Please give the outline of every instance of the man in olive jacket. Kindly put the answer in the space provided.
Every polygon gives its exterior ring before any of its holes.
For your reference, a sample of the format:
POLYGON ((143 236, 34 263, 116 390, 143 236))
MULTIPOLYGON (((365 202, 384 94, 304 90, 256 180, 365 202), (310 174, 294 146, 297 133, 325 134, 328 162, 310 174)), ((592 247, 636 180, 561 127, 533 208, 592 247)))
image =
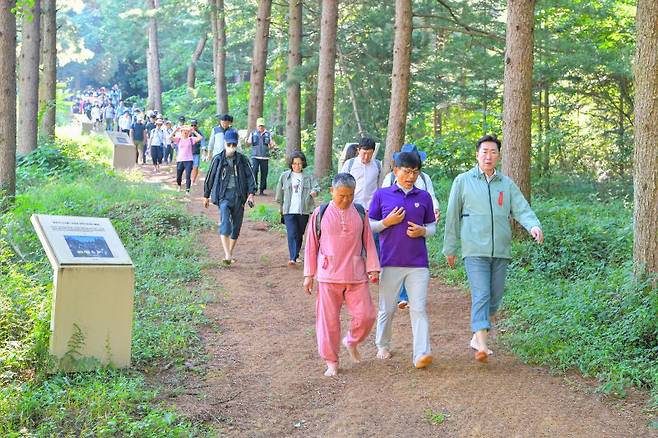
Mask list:
POLYGON ((503 294, 507 267, 511 258, 512 230, 509 218, 514 218, 527 230, 538 243, 542 243, 544 238, 539 221, 516 184, 508 177, 496 171, 496 165, 500 157, 501 142, 495 137, 488 135, 477 140, 476 155, 478 163, 474 168, 457 176, 452 185, 447 208, 443 252, 450 267, 454 267, 457 256, 457 243, 461 240, 461 250, 470 287, 472 300, 471 315, 471 328, 474 334, 470 344, 472 348, 476 350, 475 359, 481 362, 486 362, 491 351, 487 347, 487 337, 491 324, 491 318, 499 308, 503 294))
POLYGON ((229 265, 236 262, 232 255, 239 235, 243 219, 245 201, 252 207, 255 190, 255 182, 252 170, 248 158, 236 150, 238 141, 237 131, 226 131, 225 136, 226 145, 224 150, 214 157, 204 183, 204 207, 207 208, 210 202, 218 206, 221 220, 219 230, 220 237, 225 254, 224 264, 229 265))

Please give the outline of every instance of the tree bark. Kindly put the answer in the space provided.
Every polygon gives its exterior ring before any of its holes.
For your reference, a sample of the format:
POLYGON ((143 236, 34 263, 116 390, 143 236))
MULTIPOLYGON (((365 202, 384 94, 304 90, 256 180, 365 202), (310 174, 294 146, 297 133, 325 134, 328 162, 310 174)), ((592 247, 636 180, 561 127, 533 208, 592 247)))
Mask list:
POLYGON ((434 137, 438 137, 442 135, 442 111, 440 107, 436 106, 435 106, 433 110, 433 133, 434 137))
POLYGON ((206 44, 207 40, 207 36, 204 25, 203 35, 199 40, 191 58, 190 65, 188 66, 187 79, 187 83, 188 89, 195 89, 197 63, 202 54, 206 44))
POLYGON ((317 111, 316 124, 317 122, 315 157, 315 175, 319 177, 328 176, 332 166, 333 121, 335 72, 336 56, 336 44, 338 9, 338 0, 323 0, 322 5, 318 77, 317 102, 317 111))
POLYGON ((544 146, 545 139, 544 135, 543 122, 543 115, 542 86, 540 85, 537 91, 537 123, 538 127, 537 138, 537 157, 539 174, 542 176, 544 175, 542 161, 544 146))
POLYGON ((314 125, 316 123, 317 107, 317 78, 315 74, 309 76, 306 82, 306 87, 304 109, 304 126, 307 127, 314 125))
POLYGON ((286 152, 289 156, 294 150, 301 150, 301 87, 297 69, 302 65, 301 53, 302 35, 302 0, 289 0, 289 37, 288 58, 286 110, 286 152))
POLYGON ((40 1, 35 1, 33 7, 26 10, 22 20, 22 36, 19 66, 19 82, 18 86, 20 102, 18 120, 18 133, 17 152, 23 154, 28 154, 37 148, 39 102, 38 98, 39 76, 40 26, 40 16, 41 12, 40 1))
POLYGON ((360 137, 363 137, 365 135, 365 131, 362 125, 359 113, 357 104, 356 97, 353 87, 352 82, 347 74, 347 70, 345 66, 345 62, 342 53, 337 46, 337 51, 338 61, 341 73, 345 78, 347 84, 353 111, 353 115, 355 120, 360 137))
POLYGON ((502 168, 504 173, 514 180, 527 200, 530 201, 530 158, 531 136, 532 92, 533 49, 534 15, 535 0, 508 0, 508 7, 504 80, 503 131, 503 161, 502 168))
POLYGON ((392 155, 399 150, 404 142, 407 116, 410 73, 412 27, 412 0, 396 0, 394 49, 393 55, 392 85, 384 161, 381 176, 386 175, 393 167, 392 155))
POLYGON ((215 80, 215 91, 217 114, 225 114, 229 112, 228 97, 226 75, 226 30, 224 0, 210 0, 211 8, 211 17, 213 37, 213 65, 215 80))
POLYGON ((42 115, 41 127, 43 136, 48 139, 54 139, 55 134, 56 112, 56 70, 57 60, 56 37, 56 4, 55 0, 43 0, 42 5, 41 28, 42 31, 40 43, 41 57, 43 76, 39 93, 39 110, 42 115))
POLYGON ((256 35, 254 43, 250 81, 250 88, 248 114, 248 130, 250 132, 256 128, 256 119, 264 116, 263 110, 264 102, 264 83, 265 77, 269 35, 269 29, 271 18, 271 14, 272 0, 259 0, 257 19, 256 35))
POLYGON ((15 197, 16 171, 16 78, 15 70, 16 66, 16 17, 12 11, 16 4, 16 1, 5 1, 0 4, 0 55, 2 59, 0 66, 0 84, 3 96, 0 100, 0 212, 5 211, 12 204, 15 197))
POLYGON ((658 216, 658 148, 656 141, 658 137, 658 68, 658 4, 653 0, 639 0, 636 13, 637 45, 635 60, 635 142, 634 165, 634 237, 633 254, 635 270, 638 275, 645 272, 654 274, 658 273, 658 216))
POLYGON ((147 67, 148 87, 147 108, 153 110, 162 111, 162 103, 161 96, 162 94, 159 56, 159 47, 156 12, 159 7, 159 0, 147 0, 147 5, 152 15, 149 17, 148 32, 147 67))
POLYGON ((543 148, 543 154, 541 166, 544 175, 548 174, 550 169, 551 144, 550 133, 550 86, 548 82, 544 84, 543 101, 543 109, 542 113, 543 117, 544 141, 543 148))

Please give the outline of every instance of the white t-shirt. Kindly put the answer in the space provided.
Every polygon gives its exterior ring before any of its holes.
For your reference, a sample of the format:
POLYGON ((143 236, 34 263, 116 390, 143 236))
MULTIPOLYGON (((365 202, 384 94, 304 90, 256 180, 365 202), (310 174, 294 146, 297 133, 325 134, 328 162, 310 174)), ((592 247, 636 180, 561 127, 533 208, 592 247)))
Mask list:
MULTIPOLYGON (((354 203, 359 203, 366 209, 368 209, 374 193, 378 188, 378 182, 380 167, 374 158, 367 164, 362 163, 361 159, 358 156, 354 158, 353 164, 349 172, 356 179, 356 186, 354 196, 354 203)), ((348 172, 350 160, 346 160, 341 171, 342 172, 348 172)))
POLYGON ((303 178, 303 174, 299 173, 291 172, 291 192, 292 190, 289 214, 302 214, 302 200, 303 178))

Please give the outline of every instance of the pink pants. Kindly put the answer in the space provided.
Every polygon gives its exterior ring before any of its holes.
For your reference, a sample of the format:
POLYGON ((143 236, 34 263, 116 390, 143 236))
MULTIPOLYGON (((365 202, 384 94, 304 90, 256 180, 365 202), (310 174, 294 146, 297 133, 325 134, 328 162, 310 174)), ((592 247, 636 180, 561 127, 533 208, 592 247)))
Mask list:
POLYGON ((337 363, 340 346, 340 311, 344 300, 347 305, 348 311, 352 318, 349 331, 344 341, 349 345, 354 345, 360 343, 368 336, 376 317, 376 311, 369 293, 368 283, 343 284, 319 282, 316 306, 316 329, 319 355, 326 361, 337 363))

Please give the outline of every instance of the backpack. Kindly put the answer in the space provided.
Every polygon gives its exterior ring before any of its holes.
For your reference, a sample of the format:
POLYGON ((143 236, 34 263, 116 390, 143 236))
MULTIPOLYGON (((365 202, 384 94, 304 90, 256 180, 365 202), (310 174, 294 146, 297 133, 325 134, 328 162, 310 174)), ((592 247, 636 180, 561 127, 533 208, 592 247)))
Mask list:
MULTIPOLYGON (((354 162, 356 158, 352 158, 347 161, 348 165, 347 169, 347 173, 351 173, 351 170, 353 166, 354 162)), ((382 166, 381 162, 375 158, 374 162, 375 161, 378 171, 378 177, 377 179, 379 180, 381 172, 382 166)))
MULTIPOLYGON (((427 190, 429 186, 427 183, 426 175, 422 172, 420 172, 420 175, 425 185, 425 191, 429 191, 427 190)), ((391 172, 390 175, 390 184, 388 185, 392 186, 396 180, 396 178, 393 172, 391 172)))
MULTIPOLYGON (((320 205, 318 214, 315 221, 315 234, 319 243, 321 235, 321 222, 325 212, 329 204, 325 203, 320 205)), ((362 221, 364 227, 369 226, 369 223, 365 223, 366 213, 364 207, 360 204, 354 202, 354 206, 359 214, 362 221)), ((362 256, 365 256, 366 254, 365 240, 363 236, 366 229, 362 233, 362 256)))

